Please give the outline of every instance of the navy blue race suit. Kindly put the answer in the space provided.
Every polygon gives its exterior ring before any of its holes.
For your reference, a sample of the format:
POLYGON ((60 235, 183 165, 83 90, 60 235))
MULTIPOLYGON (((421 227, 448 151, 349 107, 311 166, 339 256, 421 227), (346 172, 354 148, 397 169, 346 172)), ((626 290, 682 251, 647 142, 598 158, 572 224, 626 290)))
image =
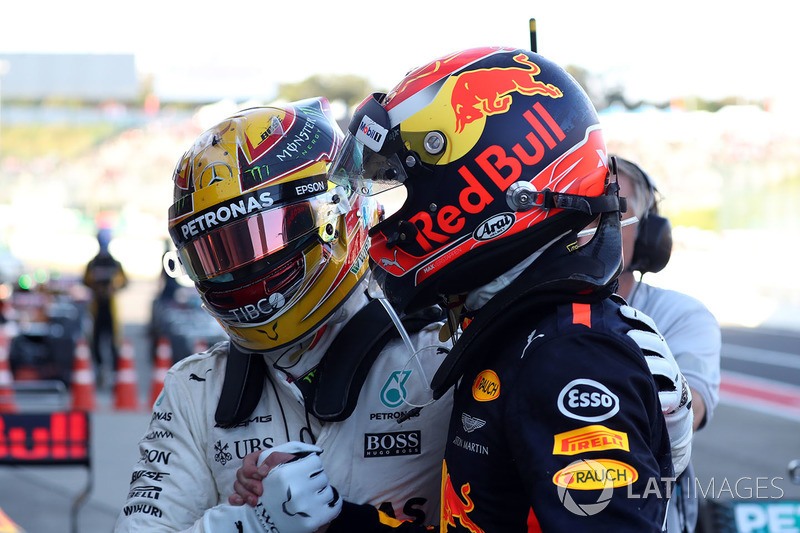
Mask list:
MULTIPOLYGON (((441 530, 449 532, 632 532, 641 533, 661 531, 672 474, 669 439, 658 399, 656 386, 639 347, 625 334, 631 327, 619 316, 617 301, 597 296, 570 298, 552 305, 538 306, 528 304, 524 312, 508 312, 494 330, 504 334, 484 335, 483 342, 475 342, 456 391, 443 468, 441 530)), ((387 526, 367 527, 370 510, 346 507, 328 531, 383 531, 387 526)), ((399 530, 419 531, 406 522, 399 530)))

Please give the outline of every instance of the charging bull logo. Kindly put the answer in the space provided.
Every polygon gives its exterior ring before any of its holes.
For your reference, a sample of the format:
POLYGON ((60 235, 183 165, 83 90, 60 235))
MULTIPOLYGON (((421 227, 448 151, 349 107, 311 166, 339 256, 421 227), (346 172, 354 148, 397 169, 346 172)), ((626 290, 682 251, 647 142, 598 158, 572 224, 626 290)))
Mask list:
POLYGON ((470 488, 469 482, 461 486, 460 493, 456 493, 447 470, 447 465, 443 462, 442 508, 441 513, 442 525, 444 526, 443 531, 446 531, 448 526, 456 526, 455 519, 458 518, 462 526, 473 533, 484 533, 484 530, 479 527, 470 519, 468 515, 474 508, 474 503, 469 496, 470 488))
POLYGON ((467 125, 485 116, 507 112, 512 102, 511 92, 517 92, 527 95, 539 94, 556 98, 562 97, 563 93, 558 87, 535 80, 533 77, 541 73, 541 68, 530 60, 525 54, 514 55, 514 61, 526 67, 491 68, 474 70, 459 75, 451 96, 451 103, 456 115, 456 133, 462 132, 467 125))
POLYGON ((396 105, 425 88, 445 78, 457 70, 462 68, 483 58, 499 52, 515 50, 514 48, 498 47, 484 47, 459 51, 439 58, 419 68, 412 70, 398 86, 388 94, 384 103, 388 105, 391 101, 396 105))

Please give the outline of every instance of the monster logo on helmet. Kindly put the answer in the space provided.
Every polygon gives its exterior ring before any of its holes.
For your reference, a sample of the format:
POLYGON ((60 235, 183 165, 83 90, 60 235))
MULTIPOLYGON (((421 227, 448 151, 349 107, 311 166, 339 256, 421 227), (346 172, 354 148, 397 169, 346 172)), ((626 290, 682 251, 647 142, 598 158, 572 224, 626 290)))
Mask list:
MULTIPOLYGON (((615 187, 608 187, 608 159, 596 112, 583 90, 562 68, 533 52, 510 48, 495 47, 466 50, 445 56, 411 72, 389 94, 371 94, 355 111, 344 145, 332 168, 329 180, 368 196, 403 184, 407 191, 406 200, 397 212, 373 228, 370 251, 374 276, 398 311, 409 311, 441 301, 442 295, 462 294, 491 281, 538 250, 554 242, 565 256, 575 251, 573 235, 601 213, 614 213, 618 218, 619 202, 615 187), (378 143, 361 129, 368 124, 368 131, 387 131, 378 143)), ((603 256, 603 261, 614 263, 608 270, 614 273, 619 267, 617 258, 603 256)), ((548 275, 570 277, 574 273, 567 271, 548 275)))

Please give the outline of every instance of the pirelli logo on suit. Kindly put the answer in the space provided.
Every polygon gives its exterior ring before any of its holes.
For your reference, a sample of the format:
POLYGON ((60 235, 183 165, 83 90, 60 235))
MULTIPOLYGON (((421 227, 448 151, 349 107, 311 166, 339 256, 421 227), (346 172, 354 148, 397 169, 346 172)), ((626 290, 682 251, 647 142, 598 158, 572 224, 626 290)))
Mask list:
POLYGON ((618 449, 626 451, 630 451, 627 433, 615 431, 602 425, 591 425, 555 435, 553 453, 555 455, 574 455, 585 452, 618 449))

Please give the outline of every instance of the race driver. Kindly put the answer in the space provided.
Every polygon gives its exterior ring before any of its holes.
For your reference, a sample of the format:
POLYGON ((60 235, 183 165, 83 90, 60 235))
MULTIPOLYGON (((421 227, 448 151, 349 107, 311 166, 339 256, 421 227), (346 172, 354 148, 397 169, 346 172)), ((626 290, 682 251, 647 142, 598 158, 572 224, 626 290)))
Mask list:
MULTIPOLYGON (((246 454, 276 449, 304 455, 291 466, 299 469, 318 500, 294 499, 301 505, 322 502, 320 517, 300 510, 292 515, 304 524, 330 521, 345 500, 380 510, 385 522, 395 518, 425 525, 439 521, 439 472, 451 402, 446 399, 399 423, 414 401, 417 368, 404 369, 410 358, 407 340, 401 339, 381 303, 367 294, 367 231, 379 216, 376 201, 352 194, 326 181, 326 170, 343 139, 324 97, 277 106, 253 108, 237 113, 204 132, 179 161, 174 173, 175 200, 169 211, 169 229, 180 261, 202 296, 204 308, 222 324, 231 339, 181 360, 168 372, 161 395, 154 403, 151 423, 139 443, 140 460, 133 467, 128 496, 114 531, 286 531, 280 516, 272 516, 262 507, 228 505, 237 470, 246 454), (325 475, 311 477, 320 461, 325 460, 325 475), (315 483, 334 486, 318 494, 315 483)), ((437 316, 402 317, 415 351, 439 344, 437 316)), ((429 357, 441 359, 434 349, 429 357)))
MULTIPOLYGON (((655 331, 651 321, 613 295, 621 265, 620 214, 625 204, 618 198, 615 170, 609 164, 597 116, 585 93, 563 69, 535 53, 507 48, 480 48, 444 56, 408 74, 390 93, 370 96, 355 113, 344 146, 330 174, 333 181, 367 196, 404 184, 408 196, 399 211, 373 228, 370 249, 374 277, 394 307, 405 314, 438 303, 449 308, 463 331, 433 379, 434 397, 441 397, 456 386, 441 480, 441 531, 631 531, 662 531, 671 478, 688 458, 670 456, 671 446, 689 453, 684 441, 692 436, 690 392, 672 359, 654 354, 643 337, 655 331), (577 246, 578 232, 599 215, 601 220, 591 242, 577 246)), ((385 531, 372 515, 345 507, 326 531, 385 531)), ((263 486, 292 488, 291 480, 277 481, 283 464, 271 462, 263 486)), ((405 522, 398 527, 411 532, 419 527, 405 522)))

